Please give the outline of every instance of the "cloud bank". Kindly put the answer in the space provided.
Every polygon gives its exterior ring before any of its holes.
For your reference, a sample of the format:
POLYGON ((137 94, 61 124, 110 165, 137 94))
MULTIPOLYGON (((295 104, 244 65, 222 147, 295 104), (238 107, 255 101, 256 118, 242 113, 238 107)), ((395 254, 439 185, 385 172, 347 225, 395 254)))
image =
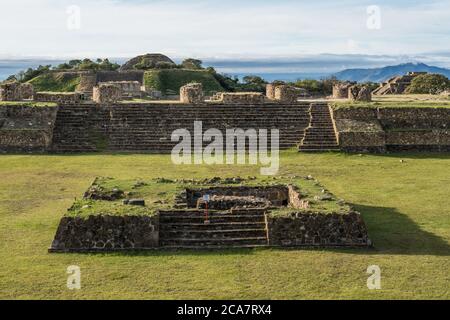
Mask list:
POLYGON ((35 56, 58 57, 127 57, 146 52, 162 52, 175 57, 185 57, 190 56, 213 59, 262 59, 266 58, 285 59, 321 53, 375 55, 411 55, 432 58, 431 52, 440 52, 437 56, 445 58, 450 50, 450 5, 448 1, 359 1, 353 0, 308 2, 288 0, 270 1, 261 0, 235 1, 216 1, 140 0, 124 1, 102 0, 98 1, 78 0, 17 0, 1 2, 0 27, 3 31, 0 57, 35 56), (367 29, 368 5, 379 5, 381 26, 380 30, 367 29), (80 8, 80 29, 71 30, 67 28, 69 16, 66 9, 73 4, 80 8))

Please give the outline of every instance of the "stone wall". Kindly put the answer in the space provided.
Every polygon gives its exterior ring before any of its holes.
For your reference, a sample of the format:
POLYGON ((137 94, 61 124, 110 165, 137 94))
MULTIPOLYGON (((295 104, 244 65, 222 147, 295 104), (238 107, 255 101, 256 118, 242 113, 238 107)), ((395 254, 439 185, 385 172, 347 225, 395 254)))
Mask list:
POLYGON ((33 85, 28 83, 11 82, 5 83, 0 85, 0 101, 15 101, 28 100, 33 98, 34 92, 33 85))
POLYGON ((448 130, 412 130, 404 131, 386 130, 386 145, 388 151, 422 151, 445 152, 450 152, 450 129, 448 130))
POLYGON ((113 103, 117 102, 122 99, 123 92, 120 86, 116 84, 104 83, 102 84, 97 85, 99 86, 94 87, 93 94, 93 100, 94 102, 103 104, 104 103, 113 103))
POLYGON ((276 100, 280 102, 287 103, 296 103, 299 96, 299 90, 296 88, 291 86, 285 85, 279 85, 275 87, 274 98, 276 100))
POLYGON ((362 108, 350 108, 333 110, 333 116, 336 126, 339 145, 343 151, 352 152, 374 152, 397 151, 446 151, 450 150, 450 109, 444 108, 362 108))
POLYGON ((348 83, 338 83, 334 85, 333 86, 333 92, 332 97, 335 99, 348 99, 349 97, 349 88, 354 84, 348 83))
POLYGON ((80 93, 74 92, 76 93, 66 92, 57 93, 51 92, 39 92, 34 94, 34 101, 41 102, 54 102, 60 104, 76 104, 81 102, 82 98, 82 94, 80 93))
POLYGON ((34 88, 32 84, 28 83, 24 83, 20 85, 20 91, 21 99, 26 100, 32 100, 34 95, 34 88))
POLYGON ((355 85, 348 88, 348 98, 352 101, 357 101, 368 102, 372 101, 372 94, 369 88, 370 87, 358 85, 355 85))
POLYGON ((386 145, 385 132, 377 120, 370 120, 364 121, 349 119, 338 119, 335 121, 337 132, 337 139, 340 147, 343 151, 350 152, 369 152, 382 153, 386 151, 386 145))
POLYGON ((266 98, 262 93, 248 92, 243 92, 239 93, 219 93, 217 102, 225 104, 246 104, 251 105, 258 104, 262 104, 266 102, 266 98))
POLYGON ((125 71, 121 72, 115 71, 101 71, 97 72, 97 83, 106 82, 129 81, 136 81, 143 85, 144 81, 144 71, 141 71, 137 70, 133 71, 129 70, 131 71, 125 71))
POLYGON ((331 246, 339 247, 344 246, 349 247, 365 247, 371 245, 365 224, 360 214, 356 212, 348 214, 325 214, 312 212, 310 213, 302 213, 294 214, 290 217, 267 217, 269 241, 270 246, 299 247, 304 246, 308 247, 315 246, 331 246))
MULTIPOLYGON (((137 71, 126 71, 122 72, 114 71, 83 72, 79 72, 80 78, 80 83, 77 88, 77 91, 82 93, 89 94, 93 92, 94 87, 101 83, 118 82, 139 82, 139 87, 143 85, 144 72, 136 70, 137 71)), ((126 92, 126 88, 124 88, 125 93, 126 92)), ((139 89, 136 91, 140 91, 140 87, 139 89)))
POLYGON ((0 106, 0 152, 42 152, 48 150, 52 141, 53 129, 56 119, 58 107, 34 107, 13 105, 11 106, 0 106))
MULTIPOLYGON (((208 202, 208 208, 211 210, 229 210, 233 208, 262 208, 269 207, 272 203, 266 199, 253 196, 231 196, 213 195, 208 202)), ((202 199, 198 199, 197 204, 197 209, 206 209, 206 202, 202 199)))
POLYGON ((80 73, 80 82, 76 89, 76 91, 81 92, 87 94, 91 94, 93 91, 93 89, 97 83, 97 74, 93 72, 88 72, 84 73, 80 73))
POLYGON ((271 100, 275 100, 275 92, 276 84, 267 84, 266 87, 266 97, 271 100))
POLYGON ((287 186, 271 186, 253 187, 244 186, 240 187, 219 187, 200 189, 190 189, 186 190, 187 206, 193 208, 197 207, 198 201, 203 195, 207 194, 211 196, 247 197, 251 197, 269 200, 274 206, 287 206, 289 202, 289 190, 287 186))
POLYGON ((450 108, 412 108, 403 107, 399 108, 377 108, 377 118, 385 129, 400 129, 404 128, 413 129, 450 129, 450 108))
POLYGON ((201 83, 190 83, 180 88, 180 100, 182 103, 193 104, 198 104, 203 103, 204 99, 203 86, 201 83))
POLYGON ((74 217, 63 217, 60 222, 58 229, 49 251, 54 252, 112 251, 129 250, 140 250, 151 249, 159 247, 159 216, 150 217, 146 216, 91 216, 86 218, 74 217))
POLYGON ((99 86, 104 84, 115 85, 121 88, 123 98, 124 97, 129 97, 133 98, 134 97, 138 98, 142 97, 143 93, 141 90, 141 84, 137 81, 111 81, 113 82, 109 82, 99 83, 99 86))

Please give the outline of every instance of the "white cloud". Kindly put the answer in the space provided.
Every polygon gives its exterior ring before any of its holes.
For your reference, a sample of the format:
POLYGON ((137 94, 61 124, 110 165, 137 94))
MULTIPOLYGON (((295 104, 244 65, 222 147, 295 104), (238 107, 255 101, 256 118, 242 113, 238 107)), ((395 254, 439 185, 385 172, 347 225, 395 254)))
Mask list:
POLYGON ((218 3, 213 1, 148 1, 132 2, 103 0, 99 1, 77 0, 70 1, 42 0, 2 1, 0 9, 0 27, 3 31, 0 54, 44 56, 129 56, 146 52, 161 52, 174 56, 221 57, 232 56, 295 56, 300 54, 328 52, 333 53, 386 54, 414 54, 427 51, 450 50, 450 18, 450 6, 443 1, 435 2, 426 5, 398 6, 381 5, 382 30, 368 30, 366 6, 356 1, 303 3, 297 1, 259 2, 255 1, 218 3), (81 9, 81 29, 73 31, 66 29, 68 15, 66 9, 68 5, 78 5, 81 9))

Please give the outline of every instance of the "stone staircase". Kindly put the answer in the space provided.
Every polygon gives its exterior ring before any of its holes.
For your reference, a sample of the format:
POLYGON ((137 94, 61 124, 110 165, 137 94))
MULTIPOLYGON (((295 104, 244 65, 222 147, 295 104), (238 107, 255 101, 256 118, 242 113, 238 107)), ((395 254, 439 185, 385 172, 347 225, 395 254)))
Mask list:
MULTIPOLYGON (((170 153, 177 142, 171 142, 171 133, 178 129, 187 129, 191 133, 193 141, 194 127, 194 121, 202 121, 203 133, 210 128, 217 128, 224 134, 227 129, 238 128, 246 130, 251 128, 268 130, 268 145, 270 149, 270 129, 280 129, 279 149, 286 149, 298 146, 310 121, 309 104, 301 104, 227 105, 213 104, 196 106, 176 104, 126 104, 113 106, 83 105, 71 105, 60 107, 55 124, 53 143, 53 152, 90 152, 99 150, 97 141, 98 135, 105 138, 104 151, 144 152, 149 153, 170 153)), ((204 147, 210 143, 204 142, 204 147)))
POLYGON ((67 105, 59 107, 56 118, 53 134, 51 151, 59 153, 72 152, 91 152, 98 151, 98 137, 106 135, 106 126, 101 124, 108 120, 107 114, 101 110, 95 110, 89 105, 67 105))
POLYGON ((328 104, 312 104, 310 108, 310 125, 305 131, 305 135, 299 147, 299 151, 304 152, 318 152, 339 151, 340 149, 337 140, 328 104))
POLYGON ((207 249, 230 248, 246 248, 263 247, 268 245, 267 230, 264 209, 256 209, 236 210, 234 209, 230 212, 216 212, 209 214, 209 224, 205 224, 205 213, 202 211, 172 211, 160 212, 160 247, 168 249, 207 249))

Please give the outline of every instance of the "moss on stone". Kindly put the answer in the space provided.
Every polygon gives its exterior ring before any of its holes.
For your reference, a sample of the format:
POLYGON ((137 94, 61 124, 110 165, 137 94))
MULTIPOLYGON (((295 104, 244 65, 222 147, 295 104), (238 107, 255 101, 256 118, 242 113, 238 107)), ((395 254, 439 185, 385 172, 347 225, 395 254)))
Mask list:
POLYGON ((247 186, 251 187, 266 186, 292 185, 300 190, 301 199, 309 202, 309 207, 305 209, 299 209, 291 207, 281 207, 269 210, 272 217, 281 217, 290 216, 297 213, 304 213, 319 212, 325 214, 337 213, 346 214, 350 212, 351 208, 341 200, 339 200, 314 179, 294 177, 281 177, 261 179, 252 178, 244 179, 222 179, 218 178, 210 180, 186 180, 174 181, 160 178, 146 181, 136 180, 118 180, 111 178, 97 178, 92 185, 98 186, 105 193, 109 194, 115 190, 124 191, 124 197, 113 201, 99 200, 84 198, 76 200, 73 205, 68 211, 66 217, 88 217, 94 215, 129 216, 153 216, 160 210, 170 209, 175 206, 175 197, 187 189, 196 190, 214 187, 232 187, 247 186), (123 203, 123 199, 145 199, 146 207, 127 205, 123 203))

